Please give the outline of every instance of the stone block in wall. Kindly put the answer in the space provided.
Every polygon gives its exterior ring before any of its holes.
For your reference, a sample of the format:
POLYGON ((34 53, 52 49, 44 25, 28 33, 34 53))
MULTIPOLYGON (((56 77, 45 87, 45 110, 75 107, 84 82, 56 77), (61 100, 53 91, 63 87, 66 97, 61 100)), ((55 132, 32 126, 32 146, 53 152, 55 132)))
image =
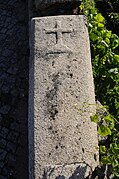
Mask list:
POLYGON ((67 2, 71 3, 74 3, 81 2, 81 0, 35 0, 35 4, 36 8, 42 10, 47 7, 50 6, 55 5, 53 4, 58 4, 69 3, 67 2))
POLYGON ((93 79, 90 53, 90 49, 87 26, 85 18, 81 15, 77 16, 76 15, 70 16, 63 16, 43 17, 33 18, 31 24, 30 41, 31 59, 30 57, 29 94, 29 179, 56 179, 63 178, 61 179, 78 178, 83 179, 91 173, 98 164, 98 151, 97 128, 96 124, 91 121, 90 116, 95 113, 95 99, 93 79))

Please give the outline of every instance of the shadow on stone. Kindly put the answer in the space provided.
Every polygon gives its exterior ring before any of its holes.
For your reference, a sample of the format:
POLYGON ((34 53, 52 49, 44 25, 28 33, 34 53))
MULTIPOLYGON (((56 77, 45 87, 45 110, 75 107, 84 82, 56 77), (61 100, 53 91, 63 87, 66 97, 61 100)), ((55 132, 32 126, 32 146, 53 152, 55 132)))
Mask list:
POLYGON ((85 178, 85 174, 87 169, 87 166, 84 167, 78 166, 72 175, 69 179, 79 179, 77 178, 84 179, 85 178))
POLYGON ((58 170, 57 172, 58 168, 55 168, 55 167, 51 169, 52 168, 48 169, 45 169, 43 174, 42 179, 51 179, 49 178, 54 179, 85 179, 86 174, 87 170, 87 166, 81 166, 79 165, 74 171, 71 175, 70 177, 69 174, 70 176, 69 171, 65 171, 65 168, 62 167, 62 171, 59 172, 62 173, 64 170, 65 174, 60 174, 58 176, 59 171, 58 170))

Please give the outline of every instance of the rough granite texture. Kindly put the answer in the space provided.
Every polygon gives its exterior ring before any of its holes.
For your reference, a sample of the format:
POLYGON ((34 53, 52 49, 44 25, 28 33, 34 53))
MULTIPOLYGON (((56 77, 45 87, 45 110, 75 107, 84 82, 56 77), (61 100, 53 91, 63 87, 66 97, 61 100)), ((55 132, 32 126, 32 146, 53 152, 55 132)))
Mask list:
POLYGON ((30 40, 31 56, 30 62, 29 101, 29 165, 29 179, 60 179, 70 179, 82 179, 89 175, 98 163, 98 151, 97 128, 96 124, 92 123, 89 117, 95 113, 95 100, 93 79, 92 74, 89 43, 87 25, 84 16, 68 15, 70 16, 58 16, 37 18, 33 18, 31 24, 30 40))
POLYGON ((28 25, 28 0, 0 0, 0 179, 28 179, 28 152, 27 147, 28 149, 27 138, 27 121, 28 97, 27 99, 28 93, 28 62, 29 58, 28 25))
POLYGON ((52 6, 53 4, 60 3, 60 4, 63 3, 68 3, 69 2, 74 3, 81 2, 81 0, 35 0, 35 5, 37 9, 43 9, 49 6, 52 6))

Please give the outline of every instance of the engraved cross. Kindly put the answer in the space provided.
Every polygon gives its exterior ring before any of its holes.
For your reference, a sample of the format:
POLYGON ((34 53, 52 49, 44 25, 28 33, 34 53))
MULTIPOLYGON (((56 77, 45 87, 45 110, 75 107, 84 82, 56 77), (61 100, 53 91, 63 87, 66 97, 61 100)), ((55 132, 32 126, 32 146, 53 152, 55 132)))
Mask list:
POLYGON ((46 30, 47 35, 48 34, 52 34, 52 33, 56 34, 56 43, 57 45, 61 45, 66 47, 67 46, 63 45, 62 36, 63 33, 70 33, 74 30, 70 29, 66 29, 64 30, 61 26, 61 21, 57 21, 54 29, 50 30, 52 29, 46 30))

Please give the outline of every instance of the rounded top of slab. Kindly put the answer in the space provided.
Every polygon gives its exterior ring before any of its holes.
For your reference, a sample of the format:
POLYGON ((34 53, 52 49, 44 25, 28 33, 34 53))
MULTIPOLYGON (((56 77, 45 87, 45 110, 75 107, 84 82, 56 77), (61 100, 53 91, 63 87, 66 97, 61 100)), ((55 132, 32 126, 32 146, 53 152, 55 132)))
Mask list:
POLYGON ((56 4, 62 4, 67 2, 68 4, 68 2, 73 3, 81 2, 81 0, 35 0, 35 4, 36 8, 41 10, 44 9, 49 6, 56 4))

